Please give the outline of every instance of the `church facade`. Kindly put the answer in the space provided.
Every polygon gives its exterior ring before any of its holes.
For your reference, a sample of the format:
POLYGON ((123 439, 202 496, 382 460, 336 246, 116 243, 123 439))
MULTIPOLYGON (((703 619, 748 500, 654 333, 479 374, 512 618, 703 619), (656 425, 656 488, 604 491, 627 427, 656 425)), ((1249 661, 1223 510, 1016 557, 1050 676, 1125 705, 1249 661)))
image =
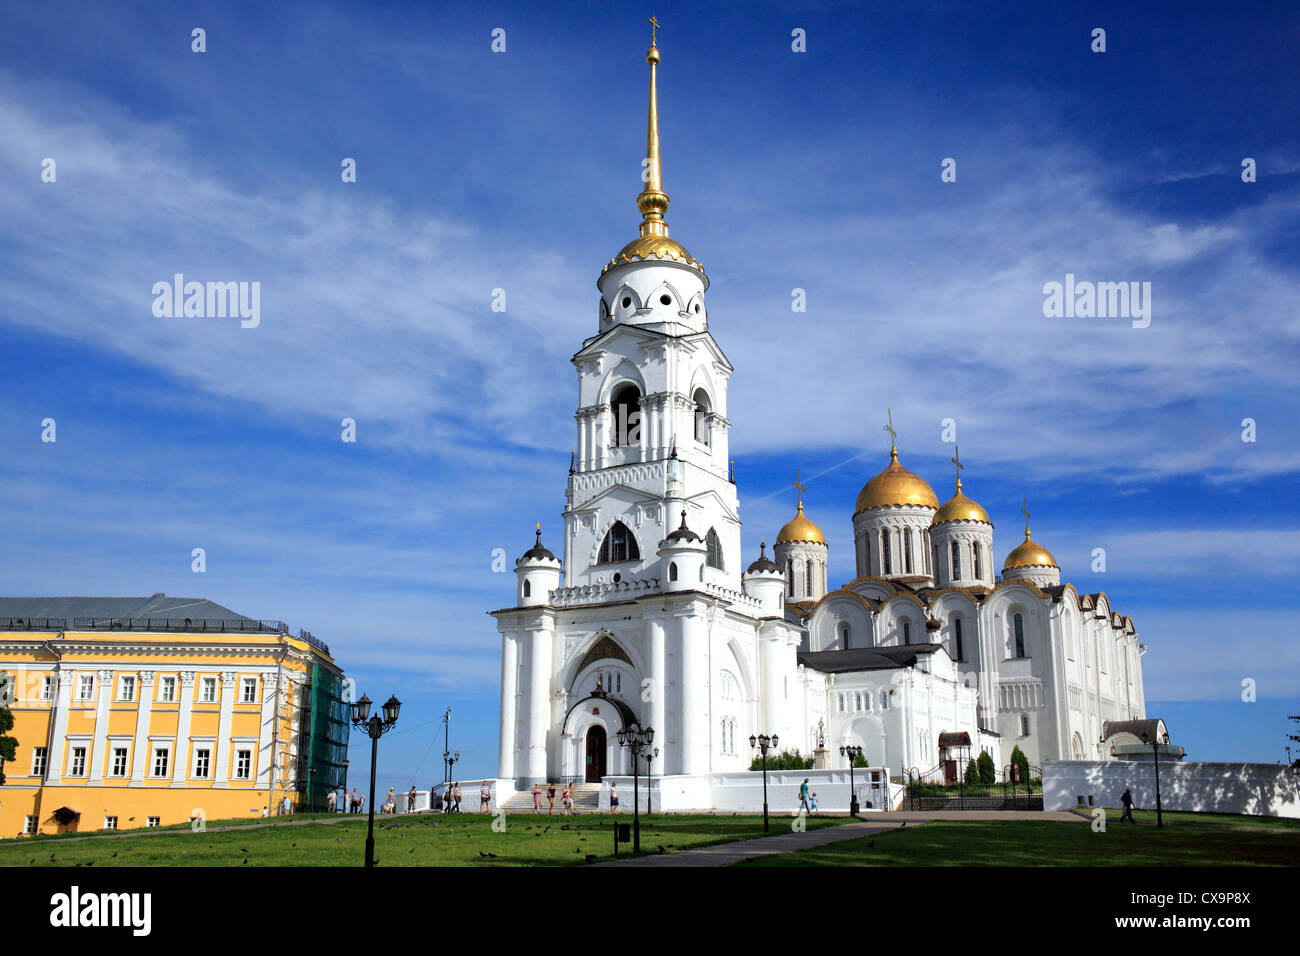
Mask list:
POLYGON ((502 640, 499 779, 521 790, 549 780, 597 781, 633 770, 615 735, 633 723, 655 730, 653 774, 701 778, 749 769, 752 734, 779 735, 780 747, 817 755, 822 764, 844 744, 861 746, 870 766, 944 776, 985 750, 1001 768, 1017 744, 1036 766, 1044 759, 1100 756, 1102 723, 1144 717, 1139 643, 1132 621, 1112 611, 1104 594, 1082 595, 1061 582, 1055 559, 1026 533, 995 578, 993 526, 984 510, 960 491, 941 505, 928 483, 901 466, 891 424, 890 462, 862 489, 853 514, 857 579, 828 591, 826 538, 799 503, 795 517, 747 563, 741 551, 739 496, 729 465, 727 388, 733 368, 709 328, 705 269, 669 234, 659 160, 656 81, 660 52, 651 44, 647 150, 639 235, 606 264, 599 278, 598 329, 577 351, 577 441, 569 471, 558 555, 545 545, 539 524, 533 546, 517 560, 515 605, 493 611, 502 640))

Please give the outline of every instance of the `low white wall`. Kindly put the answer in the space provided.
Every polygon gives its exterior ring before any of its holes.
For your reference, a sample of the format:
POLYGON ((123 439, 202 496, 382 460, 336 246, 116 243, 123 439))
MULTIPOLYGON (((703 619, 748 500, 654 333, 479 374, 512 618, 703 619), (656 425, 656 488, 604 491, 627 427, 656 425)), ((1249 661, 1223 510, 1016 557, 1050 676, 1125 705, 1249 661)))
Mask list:
MULTIPOLYGON (((761 771, 697 775, 677 775, 653 778, 652 809, 656 812, 706 811, 711 812, 761 812, 763 804, 763 775, 761 771)), ((769 812, 795 814, 799 808, 799 788, 805 778, 809 780, 809 790, 816 793, 820 811, 848 812, 850 803, 850 774, 844 770, 767 771, 767 791, 769 812)), ((885 768, 854 769, 853 782, 862 811, 896 809, 902 798, 902 787, 890 784, 885 768), (870 783, 873 772, 877 779, 877 784, 870 783)), ((616 781, 620 802, 620 812, 633 810, 633 777, 610 776, 603 779, 599 802, 600 811, 609 812, 609 784, 616 781)), ((646 778, 639 779, 639 803, 643 812, 648 806, 646 778)))
MULTIPOLYGON (((1187 762, 1162 762, 1159 766, 1161 807, 1165 810, 1175 810, 1270 816, 1300 817, 1300 777, 1287 766, 1271 764, 1187 762)), ((1084 806, 1118 808, 1125 787, 1130 788, 1137 809, 1154 809, 1156 801, 1155 768, 1149 761, 1048 761, 1043 764, 1044 810, 1067 810, 1078 806, 1082 796, 1084 806)))

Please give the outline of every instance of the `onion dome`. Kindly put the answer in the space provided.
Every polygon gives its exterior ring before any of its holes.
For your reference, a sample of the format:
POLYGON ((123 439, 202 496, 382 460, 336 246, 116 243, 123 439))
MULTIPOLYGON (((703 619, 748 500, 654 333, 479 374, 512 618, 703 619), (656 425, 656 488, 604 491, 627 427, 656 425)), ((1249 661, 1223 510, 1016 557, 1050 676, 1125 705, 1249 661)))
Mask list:
POLYGON ((536 540, 534 546, 525 553, 520 560, 520 562, 534 560, 559 561, 550 550, 543 546, 540 540, 540 523, 538 523, 536 529, 536 540))
POLYGON ((1029 529, 1026 528, 1024 541, 1007 556, 1003 566, 1004 571, 1015 568, 1026 567, 1058 567, 1053 555, 1046 549, 1032 540, 1029 529))
POLYGON ((660 60, 660 54, 652 38, 652 46, 645 57, 650 67, 649 103, 644 187, 637 198, 637 206, 643 217, 639 236, 628 244, 605 266, 603 272, 623 263, 653 259, 664 259, 682 263, 703 273, 703 267, 680 243, 670 237, 664 215, 669 205, 669 196, 662 191, 662 183, 657 114, 656 68, 660 60))
POLYGON ((810 543, 826 545, 826 540, 823 532, 818 526, 804 515, 802 503, 800 503, 795 517, 781 528, 776 539, 776 544, 797 543, 810 543))
POLYGON ((703 542, 702 538, 692 531, 686 525, 686 511, 684 508, 681 513, 682 522, 679 528, 668 535, 664 541, 674 544, 681 542, 703 542))
POLYGON ((979 504, 965 496, 962 492, 962 482, 958 479, 955 485, 955 494, 938 509, 931 522, 932 526, 951 521, 971 521, 992 524, 986 511, 979 504))
POLYGON ((890 506, 905 506, 939 508, 939 502, 933 490, 923 479, 900 465, 896 447, 891 446, 891 462, 884 470, 868 481, 858 496, 855 514, 873 509, 890 506))
POLYGON ((753 562, 747 569, 746 574, 759 572, 780 574, 781 570, 779 566, 768 558, 765 551, 765 539, 762 538, 760 558, 753 562))

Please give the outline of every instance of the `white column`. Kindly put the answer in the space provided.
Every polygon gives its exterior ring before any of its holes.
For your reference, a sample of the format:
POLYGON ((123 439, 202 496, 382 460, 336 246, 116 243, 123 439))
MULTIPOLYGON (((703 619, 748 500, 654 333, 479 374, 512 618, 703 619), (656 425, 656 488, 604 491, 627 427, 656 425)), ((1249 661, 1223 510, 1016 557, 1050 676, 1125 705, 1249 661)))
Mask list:
POLYGON ((92 732, 92 743, 88 783, 97 785, 102 784, 103 766, 108 729, 108 714, 113 688, 114 671, 105 669, 98 671, 99 690, 94 728, 92 732))
POLYGON ((73 687, 76 677, 74 672, 60 670, 58 677, 56 695, 57 714, 47 756, 48 782, 55 785, 60 782, 63 758, 66 742, 67 722, 73 687))
POLYGON ((528 699, 529 715, 525 783, 530 785, 534 782, 545 782, 547 774, 547 744, 550 721, 551 660, 552 631, 543 625, 529 630, 529 688, 528 699))
POLYGON ((701 774, 707 772, 711 709, 708 700, 705 637, 705 623, 702 616, 703 608, 677 616, 679 628, 680 708, 682 732, 680 773, 688 774, 701 774))
MULTIPOLYGON (((656 735, 656 742, 660 742, 661 753, 666 753, 666 734, 667 730, 665 701, 666 693, 666 682, 665 625, 662 619, 651 618, 647 623, 648 627, 649 671, 648 677, 651 681, 648 720, 656 735)), ((657 775, 662 766, 656 766, 657 775)))
POLYGON ((188 773, 189 753, 189 738, 195 678, 195 671, 180 672, 180 691, 179 712, 177 732, 172 751, 172 787, 185 787, 188 773))
POLYGON ((139 700, 137 708, 137 720, 132 751, 131 785, 142 784, 149 757, 148 734, 154 691, 155 671, 140 671, 139 676, 139 700))
POLYGON ((275 673, 263 675, 261 682, 262 705, 261 709, 258 751, 257 785, 260 789, 270 786, 274 756, 272 748, 275 737, 275 723, 278 717, 275 707, 277 679, 275 673))
POLYGON ((220 676, 220 703, 218 736, 216 744, 215 765, 212 769, 213 787, 225 788, 228 783, 228 764, 230 748, 230 738, 233 704, 236 692, 237 673, 233 672, 222 672, 220 676))
POLYGON ((515 779, 515 769, 516 738, 517 724, 516 705, 517 687, 516 682, 518 662, 516 638, 510 634, 502 634, 502 647, 499 758, 498 763, 498 777, 502 779, 515 779))

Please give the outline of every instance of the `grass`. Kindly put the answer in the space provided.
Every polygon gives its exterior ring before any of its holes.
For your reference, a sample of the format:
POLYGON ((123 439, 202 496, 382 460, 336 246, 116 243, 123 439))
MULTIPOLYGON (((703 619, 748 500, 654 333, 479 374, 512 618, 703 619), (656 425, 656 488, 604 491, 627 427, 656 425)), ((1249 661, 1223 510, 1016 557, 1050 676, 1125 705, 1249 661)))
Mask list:
MULTIPOLYGON (((1264 816, 1254 816, 1176 811, 1163 811, 1162 816, 1165 825, 1226 826, 1278 829, 1300 829, 1300 819, 1264 816)), ((1133 815, 1137 822, 1154 825, 1156 821, 1156 812, 1152 810, 1135 810, 1133 815)), ((1117 824, 1122 814, 1121 809, 1106 809, 1108 825, 1117 824)))
POLYGON ((1106 833, 1095 833, 1088 822, 1020 821, 935 821, 820 847, 769 856, 737 864, 741 866, 1165 866, 1295 866, 1300 859, 1300 829, 1279 826, 1269 830, 1248 828, 1243 819, 1253 824, 1257 818, 1227 818, 1233 825, 1173 822, 1167 813, 1164 828, 1156 828, 1152 812, 1150 825, 1121 826, 1108 820, 1106 833))
MULTIPOLYGON (((276 824, 253 829, 218 832, 185 830, 157 835, 98 836, 78 842, 11 840, 0 843, 0 867, 37 866, 361 866, 366 834, 365 816, 336 823, 276 824)), ((570 818, 509 814, 505 832, 493 832, 491 815, 417 815, 375 818, 375 856, 379 866, 416 866, 492 865, 497 866, 573 865, 613 858, 613 822, 631 823, 630 815, 589 814, 570 818)), ((642 816, 641 839, 643 853, 675 850, 762 836, 762 816, 668 815, 642 816)), ((809 818, 808 828, 844 823, 844 818, 809 818)), ((620 845, 620 856, 630 853, 630 845, 620 845)))
MULTIPOLYGON (((192 830, 192 824, 187 822, 150 828, 133 828, 129 830, 123 829, 115 831, 100 829, 59 833, 45 833, 20 838, 24 843, 54 841, 130 833, 138 831, 147 833, 188 831, 192 830)), ((251 826, 282 825, 295 821, 331 819, 341 816, 337 813, 320 812, 318 813, 298 813, 283 817, 274 817, 267 819, 251 815, 237 818, 227 818, 206 821, 206 829, 238 826, 245 827, 251 826)), ((0 840, 0 847, 8 841, 0 840)))

